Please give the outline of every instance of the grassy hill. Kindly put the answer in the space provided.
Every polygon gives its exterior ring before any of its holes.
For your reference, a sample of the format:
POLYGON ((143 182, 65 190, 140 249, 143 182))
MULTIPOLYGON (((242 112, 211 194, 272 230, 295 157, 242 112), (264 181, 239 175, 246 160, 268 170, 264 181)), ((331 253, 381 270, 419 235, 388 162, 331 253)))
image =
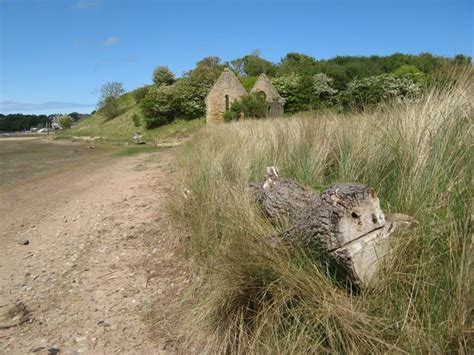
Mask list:
POLYGON ((201 119, 187 120, 177 120, 170 124, 157 128, 148 130, 142 125, 137 129, 134 125, 132 117, 135 114, 141 115, 140 109, 132 91, 123 95, 118 99, 119 107, 121 114, 112 119, 107 119, 98 112, 83 120, 75 127, 69 130, 63 131, 57 136, 62 137, 85 136, 96 137, 101 137, 103 141, 114 143, 130 142, 134 134, 138 131, 143 135, 144 140, 148 145, 158 140, 165 141, 188 136, 203 126, 205 122, 201 119))

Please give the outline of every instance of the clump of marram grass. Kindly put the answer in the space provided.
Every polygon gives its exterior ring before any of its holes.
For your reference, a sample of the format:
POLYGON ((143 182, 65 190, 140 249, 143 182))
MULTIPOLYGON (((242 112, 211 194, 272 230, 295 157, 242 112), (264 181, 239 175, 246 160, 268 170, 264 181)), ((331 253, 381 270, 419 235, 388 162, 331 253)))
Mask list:
POLYGON ((471 242, 470 216, 472 133, 472 81, 460 80, 454 88, 432 88, 419 102, 388 104, 375 112, 345 115, 328 114, 275 120, 247 121, 205 128, 185 147, 182 155, 186 188, 190 190, 190 197, 173 212, 189 229, 189 239, 184 241, 198 270, 195 287, 196 302, 189 318, 188 333, 195 344, 206 343, 212 351, 293 353, 336 352, 346 353, 421 352, 467 352, 471 242), (270 225, 254 204, 246 188, 249 182, 261 182, 268 165, 276 165, 281 173, 319 191, 336 182, 356 181, 376 188, 386 213, 401 212, 412 215, 419 221, 418 228, 397 237, 393 255, 384 265, 373 284, 357 295, 352 295, 333 284, 308 253, 271 247, 268 240, 283 228, 270 225))

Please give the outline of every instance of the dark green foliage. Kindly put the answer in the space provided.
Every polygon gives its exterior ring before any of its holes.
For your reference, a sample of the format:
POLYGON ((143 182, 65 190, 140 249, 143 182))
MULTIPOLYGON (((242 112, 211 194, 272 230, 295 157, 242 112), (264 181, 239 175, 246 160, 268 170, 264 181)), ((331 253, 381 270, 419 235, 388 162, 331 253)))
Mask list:
POLYGON ((106 118, 106 120, 110 120, 116 117, 121 114, 122 110, 119 103, 119 97, 126 92, 125 91, 122 83, 118 82, 106 82, 102 87, 100 92, 100 96, 98 106, 98 110, 100 114, 106 118))
POLYGON ((45 115, 32 115, 16 114, 12 114, 6 115, 0 114, 0 131, 10 132, 28 130, 31 128, 38 126, 45 126, 51 124, 51 118, 45 115))
POLYGON ((420 84, 411 79, 409 75, 405 74, 399 77, 387 73, 382 75, 369 77, 359 80, 355 79, 348 84, 347 88, 340 97, 341 104, 347 109, 361 110, 366 108, 375 106, 385 100, 391 99, 415 98, 421 96, 421 88, 420 84))
POLYGON ((179 117, 186 119, 191 119, 201 117, 205 114, 205 98, 210 89, 215 81, 224 69, 224 65, 220 64, 220 59, 217 57, 207 57, 197 63, 196 68, 185 74, 185 76, 172 85, 167 86, 163 85, 158 87, 152 88, 142 101, 140 105, 144 116, 144 121, 147 128, 157 127, 170 122, 179 117))
POLYGON ((245 77, 241 77, 240 80, 243 86, 247 92, 250 92, 251 90, 254 86, 258 78, 259 77, 253 76, 247 76, 245 77))
POLYGON ((147 129, 155 128, 171 122, 179 115, 179 108, 174 91, 172 86, 160 86, 149 90, 149 91, 142 101, 140 106, 144 116, 143 120, 147 129))
POLYGON ((149 88, 148 86, 144 86, 144 87, 139 88, 134 91, 133 94, 135 101, 138 104, 140 104, 144 97, 145 97, 149 90, 149 88))
POLYGON ((288 75, 293 73, 304 74, 312 74, 318 71, 317 62, 314 58, 303 54, 297 53, 289 53, 283 58, 278 66, 277 71, 277 76, 283 76, 288 75))
POLYGON ((270 76, 273 76, 275 72, 274 64, 266 60, 255 55, 248 55, 243 58, 243 69, 244 73, 248 76, 258 76, 263 73, 264 73, 270 76))
POLYGON ((83 115, 79 114, 81 113, 75 112, 73 112, 68 115, 69 116, 73 119, 74 123, 75 122, 79 120, 80 120, 83 115))
POLYGON ((123 111, 120 106, 118 98, 111 96, 106 98, 102 104, 100 110, 99 108, 99 112, 106 120, 110 120, 120 115, 123 111))
POLYGON ((64 116, 59 119, 59 124, 62 129, 67 129, 71 128, 73 121, 72 117, 68 116, 64 116))
POLYGON ((454 64, 457 65, 467 65, 472 64, 472 59, 470 56, 466 56, 462 54, 459 54, 454 57, 454 64))
POLYGON ((166 85, 170 85, 174 83, 176 80, 174 73, 166 66, 159 66, 154 69, 152 79, 154 83, 158 86, 166 85))
POLYGON ((267 105, 264 96, 258 93, 254 93, 245 96, 240 99, 233 102, 229 110, 224 115, 224 119, 226 122, 238 119, 242 117, 247 118, 262 118, 266 117, 267 113, 267 105))
POLYGON ((133 121, 135 127, 138 128, 140 127, 141 123, 141 119, 139 114, 135 113, 134 113, 132 117, 132 121, 133 121))
POLYGON ((177 96, 180 103, 182 117, 188 119, 197 118, 203 116, 205 112, 205 98, 212 86, 224 69, 224 65, 220 63, 220 57, 207 57, 197 63, 196 68, 186 74, 176 85, 177 96))
POLYGON ((311 109, 312 76, 304 75, 304 76, 294 73, 292 73, 287 75, 276 78, 273 81, 274 86, 280 94, 285 100, 285 111, 289 113, 293 113, 301 111, 305 111, 311 109))
POLYGON ((393 75, 398 78, 408 78, 412 80, 417 83, 423 84, 426 78, 426 75, 422 72, 415 66, 411 65, 402 65, 393 72, 393 75))

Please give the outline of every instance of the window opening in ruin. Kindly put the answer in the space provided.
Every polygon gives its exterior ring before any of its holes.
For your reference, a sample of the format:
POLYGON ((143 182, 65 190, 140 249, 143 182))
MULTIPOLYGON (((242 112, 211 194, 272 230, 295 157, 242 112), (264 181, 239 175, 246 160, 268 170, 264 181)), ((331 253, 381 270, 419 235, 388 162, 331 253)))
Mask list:
POLYGON ((226 112, 229 111, 229 96, 227 95, 225 95, 225 110, 226 112))

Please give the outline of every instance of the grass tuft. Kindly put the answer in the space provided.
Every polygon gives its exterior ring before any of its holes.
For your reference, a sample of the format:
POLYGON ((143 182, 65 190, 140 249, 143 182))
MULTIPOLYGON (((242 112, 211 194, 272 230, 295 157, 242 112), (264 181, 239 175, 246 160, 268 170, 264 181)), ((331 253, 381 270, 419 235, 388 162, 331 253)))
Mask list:
POLYGON ((181 195, 172 208, 176 221, 184 224, 190 233, 183 241, 196 267, 195 296, 187 330, 193 344, 207 344, 209 350, 224 352, 319 353, 454 352, 467 353, 470 324, 469 314, 470 270, 472 249, 470 199, 472 195, 472 152, 473 86, 467 76, 452 87, 433 87, 420 101, 390 103, 373 112, 341 115, 328 113, 300 115, 289 119, 246 121, 204 128, 183 148, 182 159, 185 187, 191 192, 184 202, 181 195), (419 222, 417 229, 398 236, 394 244, 394 253, 384 264, 373 284, 356 295, 350 295, 329 280, 309 253, 270 247, 269 239, 285 227, 273 227, 261 214, 250 197, 246 187, 249 182, 261 182, 268 165, 276 165, 283 176, 292 178, 318 191, 337 182, 360 182, 376 188, 386 213, 402 212, 414 216, 419 222))

